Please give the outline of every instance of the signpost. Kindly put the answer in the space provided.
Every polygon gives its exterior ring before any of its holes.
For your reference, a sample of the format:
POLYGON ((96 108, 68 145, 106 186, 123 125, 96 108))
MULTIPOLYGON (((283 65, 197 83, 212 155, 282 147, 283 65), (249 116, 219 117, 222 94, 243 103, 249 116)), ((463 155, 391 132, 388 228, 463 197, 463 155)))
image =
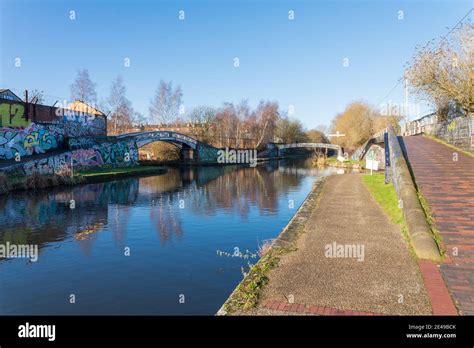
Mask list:
MULTIPOLYGON (((335 138, 341 137, 346 135, 344 134, 342 134, 338 131, 337 130, 335 134, 330 134, 326 136, 331 137, 337 137, 335 138)), ((341 162, 344 162, 345 158, 345 157, 338 156, 337 160, 341 162)))

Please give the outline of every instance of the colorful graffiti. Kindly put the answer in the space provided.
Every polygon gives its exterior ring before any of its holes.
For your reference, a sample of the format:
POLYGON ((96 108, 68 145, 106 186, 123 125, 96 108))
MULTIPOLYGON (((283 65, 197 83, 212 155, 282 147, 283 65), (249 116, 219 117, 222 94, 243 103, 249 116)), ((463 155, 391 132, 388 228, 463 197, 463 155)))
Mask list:
POLYGON ((71 156, 70 156, 72 160, 73 166, 78 167, 92 167, 99 166, 103 165, 103 161, 101 155, 97 150, 93 149, 83 149, 71 152, 71 156))
POLYGON ((55 126, 44 126, 35 124, 31 124, 30 126, 24 129, 4 128, 0 128, 0 159, 3 160, 13 159, 17 156, 23 157, 46 152, 46 151, 58 148, 62 146, 64 138, 63 134, 59 128, 55 126))
POLYGON ((378 162, 379 169, 380 168, 384 168, 385 166, 385 152, 384 147, 381 146, 376 144, 372 144, 367 152, 365 157, 370 160, 373 160, 378 162))
POLYGON ((29 126, 30 122, 24 118, 24 114, 25 108, 22 104, 16 103, 0 103, 0 127, 6 127, 10 126, 15 127, 24 127, 29 126))
POLYGON ((95 139, 91 138, 83 137, 79 137, 81 138, 70 138, 68 144, 69 144, 69 148, 73 150, 76 149, 86 149, 91 148, 96 145, 97 145, 97 141, 95 139))
POLYGON ((42 175, 52 175, 61 170, 64 166, 69 167, 72 165, 75 169, 79 169, 103 166, 120 167, 138 165, 138 148, 134 141, 129 140, 120 142, 99 144, 90 149, 80 149, 66 152, 48 157, 15 164, 4 169, 9 175, 22 176, 27 176, 31 175, 35 172, 42 175))
POLYGON ((128 162, 136 163, 138 160, 138 150, 136 145, 134 141, 124 141, 126 142, 104 143, 94 147, 99 151, 103 161, 106 164, 115 164, 119 163, 128 162))
MULTIPOLYGON (((89 148, 97 144, 91 137, 98 136, 102 136, 106 134, 105 117, 86 116, 82 116, 63 118, 59 123, 49 124, 42 124, 32 123, 25 128, 16 128, 6 127, 0 128, 0 160, 7 160, 16 158, 18 155, 21 157, 44 153, 51 150, 61 148, 66 137, 71 139, 70 141, 81 146, 71 148, 89 148)), ((10 106, 9 103, 4 105, 10 106)))
POLYGON ((106 118, 101 116, 90 115, 77 113, 69 113, 62 117, 58 118, 58 124, 64 128, 64 132, 69 138, 89 137, 106 136, 107 132, 106 123, 106 118))
POLYGON ((203 144, 199 144, 198 149, 198 160, 202 162, 216 163, 217 161, 218 153, 219 149, 209 146, 207 146, 203 144))

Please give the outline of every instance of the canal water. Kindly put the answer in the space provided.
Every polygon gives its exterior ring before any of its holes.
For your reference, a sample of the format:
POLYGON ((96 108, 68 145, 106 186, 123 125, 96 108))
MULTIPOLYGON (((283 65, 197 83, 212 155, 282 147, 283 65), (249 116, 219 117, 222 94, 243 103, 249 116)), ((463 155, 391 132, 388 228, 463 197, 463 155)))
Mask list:
POLYGON ((49 190, 40 192, 21 192, 0 196, 0 244, 26 244, 39 245, 38 261, 21 258, 0 259, 0 315, 57 314, 172 314, 214 314, 242 279, 249 266, 258 261, 258 250, 266 241, 276 237, 307 196, 316 178, 334 173, 331 169, 318 170, 310 167, 310 160, 264 162, 255 168, 230 166, 191 168, 170 168, 167 174, 49 190))

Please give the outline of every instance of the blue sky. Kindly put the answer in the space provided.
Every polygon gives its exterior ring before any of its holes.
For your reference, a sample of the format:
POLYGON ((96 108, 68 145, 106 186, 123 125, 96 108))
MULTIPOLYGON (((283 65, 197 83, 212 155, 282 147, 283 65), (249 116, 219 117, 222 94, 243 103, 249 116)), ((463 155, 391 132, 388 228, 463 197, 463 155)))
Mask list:
MULTIPOLYGON (((149 102, 160 79, 171 80, 182 87, 184 104, 187 110, 196 105, 220 106, 224 101, 238 102, 246 98, 253 107, 262 99, 276 100, 284 110, 293 105, 296 116, 308 127, 327 123, 351 101, 361 98, 377 106, 403 73, 404 64, 412 57, 416 45, 422 45, 431 39, 443 36, 472 6, 472 1, 453 0, 439 1, 262 1, 221 1, 199 0, 184 1, 100 0, 63 1, 41 0, 0 0, 0 88, 12 88, 16 92, 26 89, 42 89, 49 100, 69 98, 70 88, 78 69, 88 69, 92 79, 96 82, 99 97, 107 97, 112 79, 120 74, 126 83, 128 96, 137 110, 147 115, 149 102), (185 10, 185 21, 179 21, 179 10, 185 10), (295 20, 288 20, 288 10, 294 10, 295 20), (76 20, 69 20, 70 10, 76 11, 76 20), (239 69, 233 66, 235 56, 241 61, 239 69), (124 58, 130 58, 130 67, 124 67, 124 58), (16 57, 21 58, 21 67, 15 67, 16 57), (349 67, 342 66, 346 56, 349 60, 349 67), (403 10, 403 20, 398 20, 399 10, 403 10)), ((403 102, 403 86, 401 85, 384 101, 403 102)))

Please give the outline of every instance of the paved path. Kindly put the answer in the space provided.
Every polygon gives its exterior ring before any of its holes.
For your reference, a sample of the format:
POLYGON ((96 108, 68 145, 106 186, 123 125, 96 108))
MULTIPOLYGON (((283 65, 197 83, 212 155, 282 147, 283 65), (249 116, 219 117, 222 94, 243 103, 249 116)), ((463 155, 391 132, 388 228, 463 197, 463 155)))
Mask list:
POLYGON ((444 279, 452 296, 456 302, 461 314, 474 315, 474 158, 459 152, 455 161, 455 150, 426 137, 420 136, 403 137, 409 161, 415 176, 416 182, 427 200, 435 218, 436 226, 440 232, 447 251, 448 258, 440 267, 444 279))
POLYGON ((363 184, 361 176, 354 174, 331 176, 324 185, 319 202, 305 226, 305 232, 297 242, 297 250, 283 256, 278 267, 269 272, 269 283, 264 287, 259 308, 251 314, 279 314, 283 311, 299 313, 327 315, 336 314, 355 315, 373 313, 410 315, 431 314, 431 307, 418 264, 410 253, 399 227, 391 222, 363 184), (332 258, 326 256, 326 246, 335 243, 339 245, 364 245, 364 260, 359 262, 356 258, 332 258))

